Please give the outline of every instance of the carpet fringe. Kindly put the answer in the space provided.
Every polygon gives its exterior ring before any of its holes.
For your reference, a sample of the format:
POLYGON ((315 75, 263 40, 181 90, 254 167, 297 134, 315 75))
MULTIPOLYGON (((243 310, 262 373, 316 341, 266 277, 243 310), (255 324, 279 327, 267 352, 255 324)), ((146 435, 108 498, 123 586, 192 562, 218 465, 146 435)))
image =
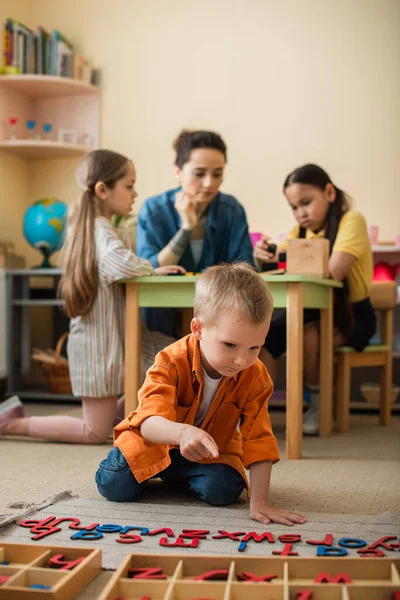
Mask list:
POLYGON ((71 490, 63 490, 63 491, 55 493, 38 503, 28 503, 24 501, 19 501, 12 503, 7 506, 9 508, 20 509, 19 512, 9 515, 0 515, 0 528, 8 525, 14 522, 17 522, 26 516, 53 504, 57 502, 67 500, 71 498, 78 498, 78 495, 74 494, 71 490))

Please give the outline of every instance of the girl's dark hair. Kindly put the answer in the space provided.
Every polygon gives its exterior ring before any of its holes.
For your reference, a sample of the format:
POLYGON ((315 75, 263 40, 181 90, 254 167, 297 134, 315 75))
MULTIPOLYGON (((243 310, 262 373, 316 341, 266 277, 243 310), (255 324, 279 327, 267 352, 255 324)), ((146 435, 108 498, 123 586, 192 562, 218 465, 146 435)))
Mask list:
POLYGON ((337 234, 340 221, 344 213, 348 211, 350 207, 350 200, 346 193, 333 184, 328 174, 320 167, 314 164, 307 164, 297 168, 286 177, 283 188, 284 190, 292 184, 296 183, 314 186, 324 191, 328 183, 332 184, 336 192, 336 198, 334 202, 329 205, 325 226, 325 237, 329 240, 331 253, 337 234))
MULTIPOLYGON (((307 164, 297 168, 287 176, 283 188, 284 190, 292 184, 296 183, 314 186, 324 191, 328 183, 332 184, 336 192, 336 198, 334 202, 329 205, 325 226, 325 230, 324 237, 329 240, 331 254, 335 242, 341 218, 350 208, 350 200, 346 193, 333 184, 328 174, 319 166, 312 164, 307 164)), ((353 312, 348 297, 348 286, 346 280, 343 283, 343 288, 336 288, 334 295, 334 308, 335 324, 339 331, 347 338, 349 337, 354 324, 353 312)), ((306 230, 302 227, 299 228, 299 238, 306 238, 306 230)))
POLYGON ((175 165, 181 168, 189 161, 192 150, 200 148, 215 149, 222 153, 227 162, 227 148, 225 143, 221 136, 215 132, 202 130, 182 130, 173 143, 173 147, 176 153, 175 165))

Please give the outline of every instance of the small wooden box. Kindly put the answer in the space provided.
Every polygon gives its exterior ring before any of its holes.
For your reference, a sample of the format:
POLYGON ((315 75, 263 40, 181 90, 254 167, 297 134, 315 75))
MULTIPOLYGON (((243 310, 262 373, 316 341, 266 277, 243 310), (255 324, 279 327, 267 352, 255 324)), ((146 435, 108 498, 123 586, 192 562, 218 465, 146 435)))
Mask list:
POLYGON ((312 593, 312 598, 316 600, 390 600, 395 598, 394 593, 400 591, 399 575, 400 559, 388 557, 379 558, 355 557, 289 557, 267 556, 263 557, 189 555, 164 554, 156 555, 128 554, 97 600, 137 600, 147 598, 154 600, 294 600, 299 597, 299 590, 309 589, 312 593), (141 579, 131 578, 130 569, 161 568, 163 580, 152 579, 150 575, 141 579), (273 575, 270 581, 247 581, 241 579, 244 572, 257 576, 273 575), (217 579, 200 581, 194 578, 213 570, 218 570, 221 576, 217 579), (314 581, 322 573, 328 574, 330 582, 320 584, 314 581), (339 583, 334 581, 345 573, 348 582, 339 583))
POLYGON ((314 239, 294 239, 288 240, 287 247, 287 265, 286 269, 288 274, 293 274, 312 275, 323 278, 329 278, 329 241, 324 238, 316 238, 314 239))
POLYGON ((93 548, 68 546, 56 546, 4 543, 0 541, 0 600, 71 600, 95 578, 100 572, 102 567, 101 560, 102 550, 93 548), (84 556, 84 560, 69 570, 64 570, 60 568, 51 568, 48 563, 49 559, 60 554, 68 561, 73 561, 84 556), (41 589, 35 589, 32 585, 47 586, 41 589))

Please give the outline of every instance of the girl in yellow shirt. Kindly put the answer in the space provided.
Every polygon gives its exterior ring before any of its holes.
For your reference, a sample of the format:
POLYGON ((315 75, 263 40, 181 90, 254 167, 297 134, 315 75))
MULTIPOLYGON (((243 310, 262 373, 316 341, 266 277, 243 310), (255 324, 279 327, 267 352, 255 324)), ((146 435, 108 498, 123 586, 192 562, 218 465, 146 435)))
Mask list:
MULTIPOLYGON (((372 253, 365 220, 359 212, 350 209, 350 203, 347 194, 333 184, 328 174, 317 165, 308 164, 296 169, 288 175, 284 183, 283 190, 298 224, 290 231, 287 237, 278 248, 277 253, 286 251, 287 239, 325 237, 330 241, 329 269, 332 277, 344 282, 344 288, 335 291, 334 317, 335 327, 335 344, 347 344, 361 352, 376 331, 376 318, 369 299, 373 268, 372 253)), ((304 355, 307 359, 304 363, 304 379, 311 391, 311 401, 309 410, 305 414, 302 433, 314 435, 318 433, 319 419, 319 310, 304 310, 304 355)), ((276 359, 286 351, 286 313, 273 320, 261 357, 274 380, 277 370, 276 359)), ((267 249, 269 242, 268 236, 263 236, 256 246, 254 256, 258 264, 277 259, 267 249)))

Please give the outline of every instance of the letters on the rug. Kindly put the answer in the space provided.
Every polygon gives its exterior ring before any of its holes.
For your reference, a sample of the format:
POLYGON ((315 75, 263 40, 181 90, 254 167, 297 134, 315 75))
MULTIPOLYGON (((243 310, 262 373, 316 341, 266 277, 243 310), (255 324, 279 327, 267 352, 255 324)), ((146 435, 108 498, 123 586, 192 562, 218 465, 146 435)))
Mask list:
MULTIPOLYGON (((159 546, 197 548, 202 540, 226 539, 238 542, 237 551, 242 552, 247 548, 249 543, 266 543, 270 544, 281 543, 283 547, 272 550, 272 555, 287 556, 294 556, 299 555, 300 547, 293 549, 293 545, 302 541, 302 535, 294 533, 276 536, 270 531, 259 533, 252 531, 248 532, 240 531, 229 532, 221 529, 217 534, 212 535, 208 529, 184 529, 176 536, 174 530, 168 527, 151 530, 146 527, 139 525, 100 524, 96 522, 86 525, 82 525, 79 518, 50 516, 40 520, 25 519, 18 524, 22 527, 29 528, 32 535, 32 540, 38 540, 61 531, 61 524, 68 522, 68 528, 76 531, 70 538, 74 540, 83 540, 91 542, 102 538, 106 535, 117 534, 116 543, 133 544, 145 541, 146 536, 159 536, 159 546), (132 531, 137 533, 128 533, 132 531)), ((303 540, 308 544, 316 546, 316 556, 325 556, 334 557, 347 555, 349 549, 356 550, 360 556, 377 557, 385 556, 383 550, 391 552, 400 550, 400 544, 398 536, 388 535, 368 544, 365 540, 351 537, 347 538, 342 537, 338 539, 337 546, 334 546, 334 535, 328 532, 322 540, 303 540)))

